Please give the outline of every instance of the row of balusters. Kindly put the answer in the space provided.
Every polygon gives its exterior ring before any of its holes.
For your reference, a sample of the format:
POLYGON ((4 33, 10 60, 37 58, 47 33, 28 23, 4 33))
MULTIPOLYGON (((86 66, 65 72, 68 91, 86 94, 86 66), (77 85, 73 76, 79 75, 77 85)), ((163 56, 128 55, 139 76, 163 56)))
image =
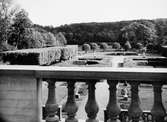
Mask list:
MULTIPOLYGON (((109 80, 107 82, 109 86, 109 99, 108 104, 106 108, 108 118, 107 122, 120 122, 119 117, 121 111, 117 103, 117 93, 116 95, 117 90, 116 86, 118 82, 119 81, 115 81, 109 80)), ((165 114, 166 116, 166 112, 164 107, 162 103, 162 94, 161 96, 163 82, 156 82, 152 83, 153 87, 154 97, 154 101, 151 113, 153 117, 153 122, 165 122, 164 119, 165 114)), ((136 82, 130 81, 132 82, 128 82, 131 86, 131 101, 130 105, 128 109, 128 115, 131 121, 129 122, 141 122, 142 110, 140 107, 140 102, 138 86, 139 86, 140 82, 136 82)), ((96 80, 89 80, 86 82, 88 85, 88 99, 85 108, 85 112, 87 113, 87 117, 86 122, 98 122, 98 120, 96 119, 99 109, 98 105, 96 101, 95 90, 95 86, 98 81, 96 80)), ((56 81, 49 79, 51 80, 47 80, 48 84, 48 98, 45 107, 47 115, 46 119, 45 117, 46 122, 55 122, 59 121, 59 119, 56 115, 56 114, 58 110, 58 106, 56 102, 55 89, 55 85, 56 81)), ((68 117, 66 118, 65 122, 78 122, 78 118, 75 118, 78 108, 78 107, 75 101, 75 85, 76 81, 74 80, 69 80, 71 81, 67 81, 68 87, 67 85, 68 91, 68 95, 64 110, 66 111, 68 117)))

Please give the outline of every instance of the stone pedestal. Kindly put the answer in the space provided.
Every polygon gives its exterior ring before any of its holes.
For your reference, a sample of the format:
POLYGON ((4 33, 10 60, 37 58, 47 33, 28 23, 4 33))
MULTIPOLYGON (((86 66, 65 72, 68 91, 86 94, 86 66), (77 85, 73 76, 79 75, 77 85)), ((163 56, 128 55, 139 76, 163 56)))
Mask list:
POLYGON ((12 75, 10 76, 0 76, 0 116, 1 122, 41 122, 42 120, 42 102, 41 98, 42 90, 42 83, 40 79, 35 79, 34 77, 28 76, 22 76, 12 75))

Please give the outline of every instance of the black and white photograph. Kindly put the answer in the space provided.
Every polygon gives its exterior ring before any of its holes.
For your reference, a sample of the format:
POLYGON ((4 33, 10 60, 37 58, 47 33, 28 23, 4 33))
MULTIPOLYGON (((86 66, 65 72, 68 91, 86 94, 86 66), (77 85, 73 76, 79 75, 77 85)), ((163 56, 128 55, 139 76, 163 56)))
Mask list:
POLYGON ((167 122, 167 0, 0 0, 0 122, 167 122))

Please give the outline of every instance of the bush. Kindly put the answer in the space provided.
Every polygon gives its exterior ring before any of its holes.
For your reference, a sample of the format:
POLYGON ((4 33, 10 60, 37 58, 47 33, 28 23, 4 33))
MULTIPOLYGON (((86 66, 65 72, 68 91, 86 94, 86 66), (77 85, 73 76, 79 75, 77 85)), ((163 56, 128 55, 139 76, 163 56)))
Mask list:
POLYGON ((12 51, 9 51, 1 53, 2 57, 2 60, 5 62, 9 62, 11 64, 31 65, 50 65, 57 62, 60 62, 62 57, 65 60, 70 59, 66 57, 70 57, 70 58, 77 55, 77 46, 69 46, 65 47, 53 47, 38 49, 28 49, 12 51))
POLYGON ((108 44, 104 42, 100 44, 100 48, 104 50, 103 51, 107 50, 108 48, 108 44))
POLYGON ((56 34, 56 38, 59 42, 61 45, 67 45, 67 41, 63 33, 62 32, 58 32, 60 33, 56 34))
POLYGON ((98 47, 97 43, 90 43, 91 48, 94 52, 95 51, 99 48, 98 47))
POLYGON ((120 43, 116 42, 114 42, 112 46, 114 49, 120 49, 121 47, 120 43))
POLYGON ((47 33, 42 33, 43 38, 45 42, 46 47, 59 46, 60 45, 57 41, 55 36, 51 33, 49 32, 50 33, 45 32, 47 33))
POLYGON ((9 45, 11 44, 3 43, 1 44, 0 45, 0 52, 5 51, 15 50, 16 49, 15 46, 9 45))
POLYGON ((127 51, 131 49, 132 48, 130 42, 129 41, 125 41, 127 42, 124 44, 124 48, 126 52, 127 51))
POLYGON ((83 44, 82 46, 82 50, 86 52, 86 53, 91 50, 91 48, 89 44, 83 44))
POLYGON ((62 48, 61 52, 62 51, 61 55, 61 59, 59 60, 68 60, 74 57, 78 54, 78 46, 74 45, 71 45, 67 46, 63 48, 62 48))
POLYGON ((141 49, 143 48, 143 44, 141 43, 137 43, 136 45, 136 49, 142 50, 141 49))
POLYGON ((150 42, 147 46, 147 50, 150 51, 154 50, 154 45, 151 43, 150 42))

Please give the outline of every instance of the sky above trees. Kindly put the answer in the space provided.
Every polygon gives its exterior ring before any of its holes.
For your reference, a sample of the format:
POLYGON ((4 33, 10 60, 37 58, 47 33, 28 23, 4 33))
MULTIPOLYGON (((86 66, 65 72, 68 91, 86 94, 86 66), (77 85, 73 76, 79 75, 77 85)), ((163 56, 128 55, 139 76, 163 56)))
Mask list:
POLYGON ((125 20, 144 19, 146 19, 167 18, 167 0, 15 0, 17 4, 19 4, 21 8, 25 9, 29 14, 29 18, 31 19, 33 23, 43 25, 50 25, 57 26, 67 24, 85 22, 108 22, 125 20))

